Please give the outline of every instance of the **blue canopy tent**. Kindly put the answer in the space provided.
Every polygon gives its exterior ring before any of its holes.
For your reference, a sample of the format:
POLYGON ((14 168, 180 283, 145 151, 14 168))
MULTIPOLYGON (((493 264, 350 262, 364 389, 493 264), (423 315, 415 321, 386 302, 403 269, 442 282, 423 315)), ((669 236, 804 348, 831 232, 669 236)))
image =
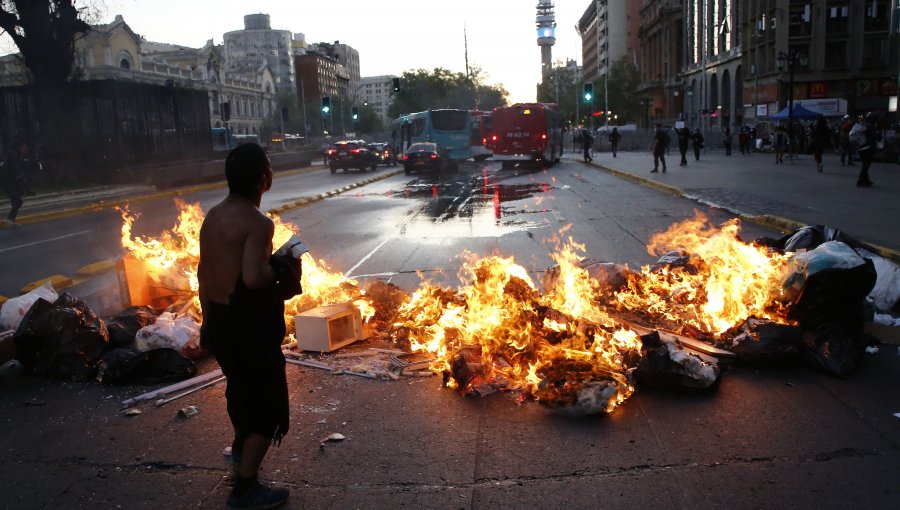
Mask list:
MULTIPOLYGON (((793 119, 816 119, 823 116, 822 114, 805 108, 801 105, 794 105, 792 114, 793 119)), ((769 119, 776 120, 787 120, 791 115, 789 115, 789 107, 785 107, 783 110, 773 115, 769 116, 769 119)))

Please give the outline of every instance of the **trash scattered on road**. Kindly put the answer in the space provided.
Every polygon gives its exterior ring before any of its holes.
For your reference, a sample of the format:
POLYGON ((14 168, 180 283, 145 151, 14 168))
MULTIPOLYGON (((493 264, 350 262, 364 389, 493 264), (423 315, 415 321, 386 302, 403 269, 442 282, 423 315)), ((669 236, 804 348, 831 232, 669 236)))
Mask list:
POLYGON ((138 408, 133 407, 124 410, 122 415, 129 416, 134 416, 141 415, 142 411, 138 408))
POLYGON ((23 404, 30 406, 42 406, 46 404, 46 401, 34 398, 24 401, 23 404))
POLYGON ((865 350, 866 353, 871 354, 876 354, 879 352, 879 348, 876 346, 867 346, 865 350))
POLYGON ((195 406, 187 406, 182 408, 178 411, 178 415, 182 417, 187 418, 197 415, 201 411, 195 406))
POLYGON ((323 441, 334 442, 341 441, 345 439, 346 439, 346 437, 340 433, 332 433, 323 441))

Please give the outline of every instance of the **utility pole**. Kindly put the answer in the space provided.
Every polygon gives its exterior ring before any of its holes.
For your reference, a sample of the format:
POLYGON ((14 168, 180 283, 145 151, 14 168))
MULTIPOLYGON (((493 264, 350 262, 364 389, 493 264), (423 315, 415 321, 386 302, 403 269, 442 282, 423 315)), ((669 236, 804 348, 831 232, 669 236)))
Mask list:
POLYGON ((606 59, 605 66, 606 70, 604 78, 604 94, 605 98, 604 113, 604 118, 607 129, 609 125, 609 119, 608 88, 608 81, 610 69, 609 64, 609 55, 608 50, 606 54, 606 59))
POLYGON ((308 127, 307 120, 304 84, 302 75, 300 77, 301 106, 303 114, 304 132, 304 143, 307 143, 309 138, 308 135, 308 127))

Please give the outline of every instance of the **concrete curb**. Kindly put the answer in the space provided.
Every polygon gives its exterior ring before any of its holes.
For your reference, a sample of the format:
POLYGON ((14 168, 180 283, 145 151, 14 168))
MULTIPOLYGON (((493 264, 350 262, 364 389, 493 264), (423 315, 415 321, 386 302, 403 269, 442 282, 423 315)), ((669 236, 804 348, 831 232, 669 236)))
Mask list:
MULTIPOLYGON (((17 224, 27 224, 73 216, 89 212, 97 212, 110 209, 123 207, 127 205, 175 197, 182 195, 227 187, 227 181, 221 180, 213 182, 177 188, 170 190, 136 196, 124 199, 120 199, 109 202, 96 203, 54 211, 24 215, 17 218, 17 224)), ((315 167, 310 166, 296 169, 277 172, 276 177, 295 175, 315 171, 315 167)), ((0 222, 0 228, 13 228, 11 224, 0 222)))
POLYGON ((312 197, 306 197, 290 203, 284 204, 277 208, 268 210, 268 213, 274 215, 280 215, 306 205, 323 200, 360 187, 397 175, 403 172, 403 168, 392 171, 351 184, 338 189, 329 191, 312 197))
MULTIPOLYGON (((654 188, 667 193, 694 201, 710 207, 727 211, 739 217, 743 220, 757 225, 776 230, 782 233, 792 232, 810 224, 773 215, 754 215, 720 205, 690 194, 678 187, 660 183, 652 179, 642 177, 597 163, 583 162, 583 164, 594 167, 623 179, 648 187, 654 188)), ((861 240, 872 248, 875 253, 896 263, 900 263, 900 251, 861 240)))

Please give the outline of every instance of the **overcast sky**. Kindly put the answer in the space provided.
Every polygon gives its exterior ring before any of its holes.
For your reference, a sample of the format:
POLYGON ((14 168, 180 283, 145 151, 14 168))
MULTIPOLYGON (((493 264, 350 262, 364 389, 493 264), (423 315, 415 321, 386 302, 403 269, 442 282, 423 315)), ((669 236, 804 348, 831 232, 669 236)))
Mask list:
MULTIPOLYGON (((225 32, 242 29, 244 14, 261 13, 270 14, 272 28, 305 34, 307 42, 333 42, 338 40, 359 50, 362 76, 390 74, 399 75, 405 70, 441 67, 460 72, 465 72, 464 25, 467 34, 469 66, 480 66, 488 75, 488 83, 502 83, 509 92, 511 102, 534 100, 536 83, 540 80, 540 50, 536 43, 535 10, 538 0, 371 0, 276 0, 90 0, 104 12, 100 22, 111 22, 117 14, 122 14, 133 31, 149 40, 200 48, 209 39, 221 44, 225 32)), ((553 49, 553 60, 575 59, 581 64, 580 40, 574 27, 590 0, 556 0, 557 41, 553 49)), ((0 53, 16 52, 15 46, 7 38, 0 42, 0 53)), ((76 6, 86 4, 76 0, 76 6)))

